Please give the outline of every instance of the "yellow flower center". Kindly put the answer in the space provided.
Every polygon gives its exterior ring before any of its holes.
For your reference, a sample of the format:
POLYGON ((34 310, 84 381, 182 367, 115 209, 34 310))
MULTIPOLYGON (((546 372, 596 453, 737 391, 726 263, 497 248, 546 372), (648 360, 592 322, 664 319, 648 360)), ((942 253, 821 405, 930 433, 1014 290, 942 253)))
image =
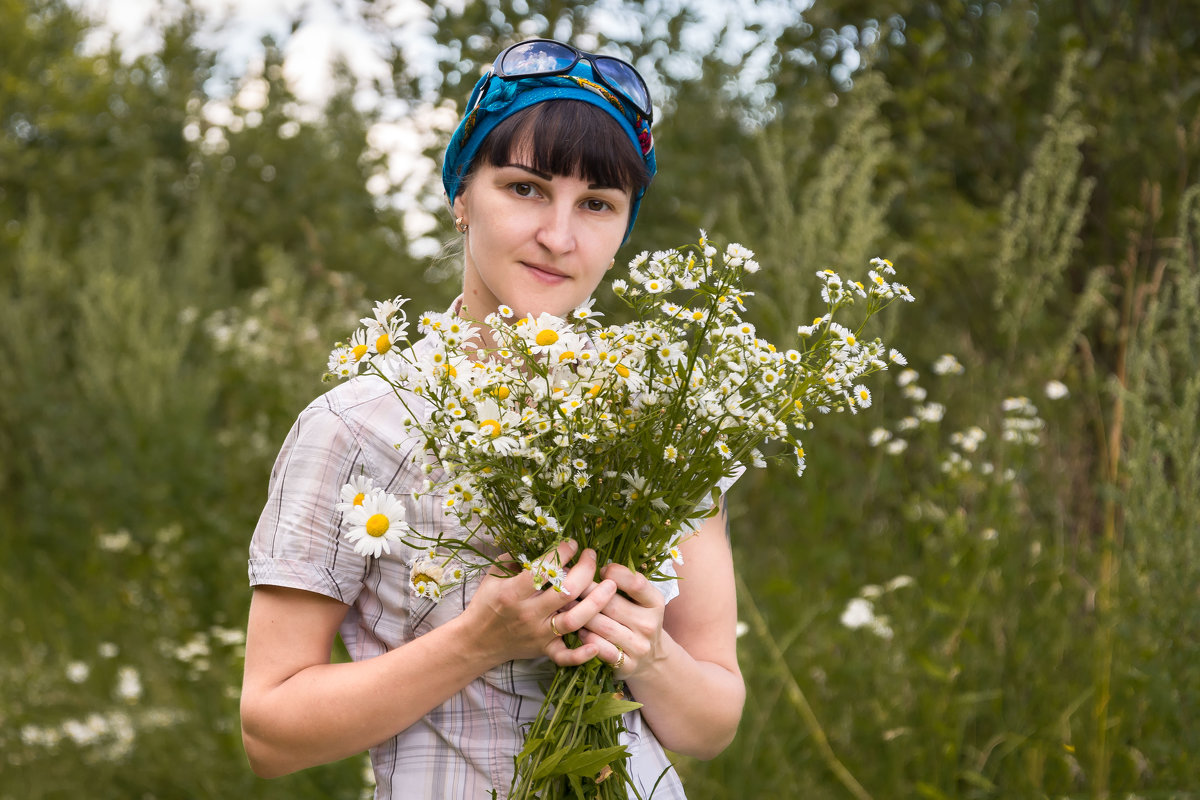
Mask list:
POLYGON ((373 537, 381 537, 389 530, 390 522, 386 515, 377 513, 371 516, 367 521, 365 527, 367 534, 373 537))
POLYGON ((493 388, 492 393, 497 399, 504 400, 509 396, 510 390, 505 386, 500 385, 493 388))
POLYGON ((362 505, 365 498, 364 493, 360 492, 353 497, 353 505, 358 506, 362 505))
POLYGON ((444 368, 446 373, 449 377, 457 377, 457 372, 455 368, 452 364, 447 363, 444 368))
POLYGON ((501 432, 501 424, 496 419, 490 419, 480 422, 480 432, 493 438, 499 436, 501 432))
POLYGON ((552 345, 559 340, 559 335, 554 331, 549 329, 545 329, 538 332, 535 338, 536 344, 543 346, 547 346, 552 345))
POLYGON ((381 354, 387 351, 391 346, 389 334, 384 333, 376 339, 375 346, 376 352, 381 354))
POLYGON ((575 360, 575 352, 570 350, 562 352, 559 358, 560 363, 567 361, 575 360))
POLYGON ((619 364, 615 366, 615 371, 623 378, 628 378, 630 374, 630 370, 624 364, 619 364))
POLYGON ((351 350, 355 361, 361 360, 367 353, 370 348, 364 344, 358 344, 351 350))

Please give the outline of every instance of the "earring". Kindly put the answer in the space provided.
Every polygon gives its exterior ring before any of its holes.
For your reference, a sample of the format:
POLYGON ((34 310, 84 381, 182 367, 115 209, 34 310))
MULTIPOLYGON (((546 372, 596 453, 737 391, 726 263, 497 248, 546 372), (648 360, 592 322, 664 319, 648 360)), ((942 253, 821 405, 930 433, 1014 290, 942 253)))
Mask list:
POLYGON ((465 221, 463 217, 457 217, 454 224, 456 229, 459 232, 465 234, 468 230, 469 226, 465 221))

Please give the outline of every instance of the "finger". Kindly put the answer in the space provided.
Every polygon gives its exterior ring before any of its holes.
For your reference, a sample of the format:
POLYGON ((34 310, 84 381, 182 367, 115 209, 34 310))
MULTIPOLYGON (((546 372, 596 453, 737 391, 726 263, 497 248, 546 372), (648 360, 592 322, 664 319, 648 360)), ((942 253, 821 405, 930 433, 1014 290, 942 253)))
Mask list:
POLYGON ((595 647, 598 657, 623 675, 629 675, 634 669, 633 658, 630 652, 614 641, 606 638, 588 629, 580 631, 580 636, 585 646, 595 647))
POLYGON ((578 631, 593 621, 613 598, 617 590, 613 581, 604 581, 590 589, 586 597, 557 608, 550 618, 554 623, 553 627, 561 634, 578 631))
POLYGON ((595 551, 590 548, 585 548, 574 565, 569 568, 562 583, 563 594, 573 599, 578 598, 590 590, 596 575, 597 560, 595 551))
POLYGON ((596 657, 600 653, 600 648, 596 644, 586 643, 574 648, 568 646, 560 639, 555 639, 545 650, 548 657, 558 666, 578 666, 596 657))
POLYGON ((665 605, 662 594, 651 580, 641 574, 633 571, 623 565, 611 563, 602 568, 601 576, 605 579, 614 581, 619 591, 639 606, 655 608, 665 605))

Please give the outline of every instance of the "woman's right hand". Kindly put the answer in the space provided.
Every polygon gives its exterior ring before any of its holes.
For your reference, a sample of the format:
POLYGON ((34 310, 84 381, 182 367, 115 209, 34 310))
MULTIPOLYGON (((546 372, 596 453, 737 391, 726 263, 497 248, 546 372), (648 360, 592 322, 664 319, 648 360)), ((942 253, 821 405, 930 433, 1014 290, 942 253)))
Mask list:
MULTIPOLYGON (((608 579, 592 587, 596 571, 596 554, 588 547, 569 568, 563 581, 563 592, 535 587, 532 573, 527 570, 508 577, 495 568, 484 577, 461 618, 476 645, 496 664, 544 655, 560 666, 579 665, 598 655, 598 647, 590 643, 572 649, 563 640, 561 635, 583 628, 616 594, 616 584, 608 579)), ((565 566, 574 558, 579 544, 568 539, 546 556, 565 566)))

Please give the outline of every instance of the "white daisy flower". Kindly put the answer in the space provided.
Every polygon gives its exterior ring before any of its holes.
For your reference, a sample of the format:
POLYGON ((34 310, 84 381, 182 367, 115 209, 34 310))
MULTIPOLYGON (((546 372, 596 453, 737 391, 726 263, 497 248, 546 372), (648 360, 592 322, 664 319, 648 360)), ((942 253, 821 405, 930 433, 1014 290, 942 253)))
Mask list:
POLYGON ((441 599, 441 590, 445 575, 444 567, 429 557, 421 557, 410 562, 409 586, 414 595, 436 601, 441 599))
POLYGON ((344 537, 360 555, 378 557, 384 553, 390 554, 392 543, 401 541, 405 512, 403 503, 395 497, 379 489, 374 489, 366 494, 361 503, 353 507, 346 515, 347 532, 344 537))
POLYGON ((327 364, 327 371, 337 377, 343 379, 351 377, 357 374, 359 367, 359 362, 354 357, 351 347, 347 345, 340 345, 331 351, 327 364))
POLYGON ((542 312, 536 319, 531 315, 525 318, 525 324, 521 325, 518 329, 522 337, 530 343, 530 351, 536 354, 549 353, 554 351, 565 333, 569 330, 562 319, 546 312, 542 312))
POLYGON ((340 489, 340 501, 336 504, 335 509, 343 514, 348 512, 357 506, 361 506, 367 496, 372 490, 373 486, 369 478, 364 473, 353 477, 340 489))

